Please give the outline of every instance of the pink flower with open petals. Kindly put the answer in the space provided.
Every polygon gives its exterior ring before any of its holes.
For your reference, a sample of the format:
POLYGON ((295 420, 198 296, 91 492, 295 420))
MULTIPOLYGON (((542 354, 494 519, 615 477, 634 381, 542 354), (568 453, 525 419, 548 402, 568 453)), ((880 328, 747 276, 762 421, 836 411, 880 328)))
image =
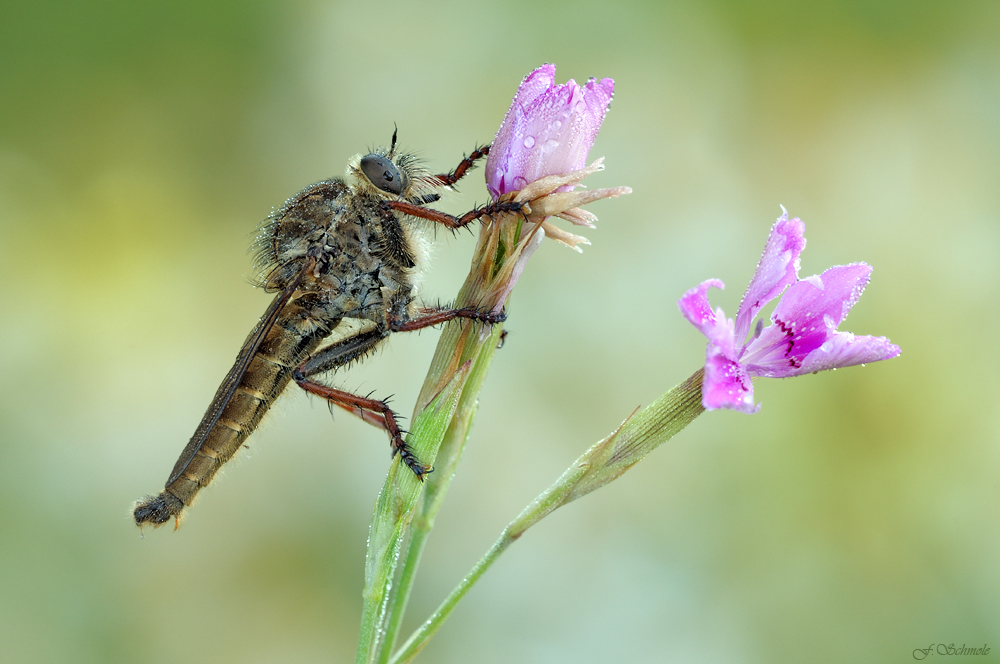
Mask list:
POLYGON ((726 408, 754 414, 761 407, 753 402, 752 377, 788 377, 893 358, 900 354, 900 348, 883 337, 859 336, 836 329, 860 297, 869 279, 871 267, 864 263, 832 267, 821 274, 798 279, 799 256, 805 246, 804 225, 798 218, 789 220, 785 212, 772 227, 763 255, 740 305, 735 322, 725 317, 721 308, 712 311, 706 294, 710 287, 724 288, 724 284, 716 279, 709 280, 685 293, 678 303, 683 315, 708 338, 702 403, 707 410, 726 408), (780 295, 785 292, 771 316, 772 324, 762 330, 763 320, 759 321, 752 337, 746 342, 753 319, 763 306, 780 295))
POLYGON ((546 64, 529 74, 522 82, 500 127, 490 150, 485 169, 488 190, 495 199, 510 191, 521 190, 528 184, 548 175, 562 175, 583 168, 612 98, 614 83, 611 78, 589 80, 582 88, 571 78, 566 84, 555 85, 555 65, 546 64))

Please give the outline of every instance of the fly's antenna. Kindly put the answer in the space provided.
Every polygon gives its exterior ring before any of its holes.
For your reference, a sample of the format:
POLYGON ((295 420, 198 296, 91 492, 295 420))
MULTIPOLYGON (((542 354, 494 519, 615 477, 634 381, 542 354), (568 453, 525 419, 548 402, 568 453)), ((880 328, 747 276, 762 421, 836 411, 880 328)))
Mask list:
POLYGON ((397 136, 398 128, 394 122, 394 131, 392 136, 390 148, 389 152, 387 156, 390 160, 393 158, 397 140, 397 136))

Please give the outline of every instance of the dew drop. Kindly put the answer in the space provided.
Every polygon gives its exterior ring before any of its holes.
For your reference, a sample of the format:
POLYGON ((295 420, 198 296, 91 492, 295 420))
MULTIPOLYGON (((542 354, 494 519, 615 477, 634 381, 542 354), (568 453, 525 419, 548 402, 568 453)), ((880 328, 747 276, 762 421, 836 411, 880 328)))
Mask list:
POLYGON ((555 151, 559 147, 559 142, 553 139, 549 139, 543 144, 542 149, 544 153, 549 154, 555 151))
POLYGON ((530 149, 535 145, 535 138, 532 136, 526 136, 523 142, 524 147, 530 149))

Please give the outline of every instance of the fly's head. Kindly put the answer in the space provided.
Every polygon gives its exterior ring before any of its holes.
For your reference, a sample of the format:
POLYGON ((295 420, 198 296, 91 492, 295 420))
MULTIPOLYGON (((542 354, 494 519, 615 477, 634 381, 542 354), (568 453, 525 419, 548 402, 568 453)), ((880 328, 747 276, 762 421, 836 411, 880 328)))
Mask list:
POLYGON ((390 149, 378 148, 364 156, 358 155, 353 158, 347 168, 348 175, 353 177, 357 183, 359 193, 367 197, 378 200, 396 200, 422 205, 439 200, 440 196, 435 190, 447 187, 444 183, 423 169, 415 155, 396 152, 396 141, 397 135, 394 130, 390 149))

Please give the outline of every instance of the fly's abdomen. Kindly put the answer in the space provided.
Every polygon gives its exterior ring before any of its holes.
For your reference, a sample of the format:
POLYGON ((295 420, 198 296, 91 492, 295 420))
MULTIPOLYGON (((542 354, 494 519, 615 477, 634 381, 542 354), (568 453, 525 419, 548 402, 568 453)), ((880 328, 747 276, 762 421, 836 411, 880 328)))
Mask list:
POLYGON ((256 428, 267 410, 288 384, 297 365, 317 348, 325 335, 317 331, 306 333, 299 331, 294 318, 283 315, 276 320, 263 339, 259 341, 260 326, 250 335, 234 365, 220 387, 197 429, 176 463, 163 492, 138 503, 133 511, 137 525, 149 523, 157 525, 179 516, 185 507, 191 505, 197 493, 211 482, 217 472, 240 448, 246 439, 256 428))

